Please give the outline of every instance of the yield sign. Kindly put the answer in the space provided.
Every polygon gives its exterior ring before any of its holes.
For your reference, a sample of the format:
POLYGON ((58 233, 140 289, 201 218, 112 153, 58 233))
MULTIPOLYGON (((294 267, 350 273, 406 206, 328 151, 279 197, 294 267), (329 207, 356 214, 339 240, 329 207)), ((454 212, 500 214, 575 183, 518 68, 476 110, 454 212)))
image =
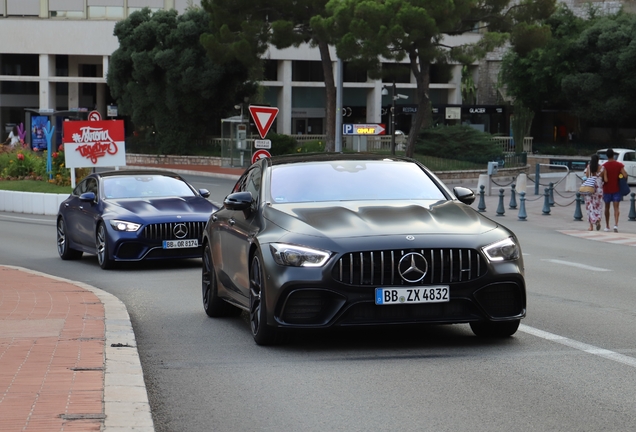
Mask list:
POLYGON ((257 106, 249 106, 249 110, 257 128, 261 138, 265 138, 279 110, 279 109, 275 107, 257 106))

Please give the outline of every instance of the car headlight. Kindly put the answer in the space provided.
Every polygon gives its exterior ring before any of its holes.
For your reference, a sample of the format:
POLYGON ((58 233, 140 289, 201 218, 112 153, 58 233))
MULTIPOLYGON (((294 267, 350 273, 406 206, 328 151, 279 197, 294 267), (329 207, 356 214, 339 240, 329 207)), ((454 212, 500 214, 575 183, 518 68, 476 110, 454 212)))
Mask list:
POLYGON ((120 220, 111 220, 110 223, 113 228, 117 231, 122 231, 133 232, 138 230, 141 226, 141 224, 134 223, 120 220))
POLYGON ((320 267, 324 265, 332 253, 327 251, 289 244, 277 243, 270 244, 270 249, 275 260, 279 265, 301 267, 320 267))
POLYGON ((520 251, 518 246, 515 242, 512 237, 510 237, 505 239, 484 247, 483 246, 482 250, 489 260, 494 262, 499 261, 519 259, 520 251))

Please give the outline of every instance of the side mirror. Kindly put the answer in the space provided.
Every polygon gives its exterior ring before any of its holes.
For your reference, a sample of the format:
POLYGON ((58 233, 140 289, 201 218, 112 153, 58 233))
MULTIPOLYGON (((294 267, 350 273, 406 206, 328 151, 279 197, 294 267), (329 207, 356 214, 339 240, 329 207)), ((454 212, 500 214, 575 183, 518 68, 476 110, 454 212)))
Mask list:
POLYGON ((199 192, 202 197, 207 198, 211 195, 210 194, 209 190, 205 189, 199 189, 199 192))
POLYGON ((225 208, 235 211, 242 211, 250 209, 253 202, 253 198, 251 192, 237 192, 229 195, 225 198, 224 203, 225 208))
POLYGON ((470 205, 474 202, 475 198, 475 194, 474 193, 471 189, 463 187, 456 187, 452 190, 459 201, 465 204, 470 205))
POLYGON ((96 200, 96 196, 94 192, 87 192, 82 194, 81 194, 79 198, 82 201, 91 202, 95 202, 96 200))

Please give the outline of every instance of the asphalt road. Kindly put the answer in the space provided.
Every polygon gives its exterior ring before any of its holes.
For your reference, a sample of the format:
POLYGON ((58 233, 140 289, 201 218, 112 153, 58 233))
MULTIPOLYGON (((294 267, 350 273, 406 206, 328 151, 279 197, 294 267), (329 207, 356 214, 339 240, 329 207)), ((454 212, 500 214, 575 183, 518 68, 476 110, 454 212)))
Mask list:
MULTIPOLYGON (((633 265, 635 247, 583 239, 560 232, 555 221, 531 216, 523 223, 510 216, 498 220, 513 229, 522 241, 528 289, 528 316, 516 336, 498 341, 477 339, 466 325, 443 326, 297 335, 288 346, 260 347, 253 342, 245 316, 227 319, 209 319, 203 311, 200 296, 200 260, 173 263, 130 265, 111 271, 102 271, 92 255, 77 262, 64 262, 56 255, 54 217, 0 213, 0 261, 91 284, 117 296, 126 304, 133 322, 157 431, 519 431, 536 430, 565 431, 632 431, 636 412, 636 272, 633 265)), ((189 178, 196 186, 211 189, 213 201, 220 202, 235 182, 221 179, 189 178)))

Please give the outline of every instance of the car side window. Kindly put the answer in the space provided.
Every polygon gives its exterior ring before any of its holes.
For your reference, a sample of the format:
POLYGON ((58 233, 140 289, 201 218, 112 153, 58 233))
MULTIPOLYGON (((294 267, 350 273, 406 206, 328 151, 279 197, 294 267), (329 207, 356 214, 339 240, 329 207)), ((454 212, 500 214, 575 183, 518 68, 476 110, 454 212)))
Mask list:
POLYGON ((73 195, 78 196, 79 196, 86 191, 86 186, 88 179, 85 179, 78 184, 73 191, 73 195))
POLYGON ((260 166, 258 166, 249 171, 246 177, 245 191, 251 192, 252 196, 255 201, 258 201, 258 197, 260 196, 261 176, 261 170, 260 166))
POLYGON ((636 153, 634 152, 627 152, 624 157, 624 161, 627 162, 634 162, 636 159, 636 153))
POLYGON ((93 192, 97 198, 98 195, 98 190, 97 183, 96 179, 92 178, 88 178, 86 182, 86 190, 83 192, 93 192))

